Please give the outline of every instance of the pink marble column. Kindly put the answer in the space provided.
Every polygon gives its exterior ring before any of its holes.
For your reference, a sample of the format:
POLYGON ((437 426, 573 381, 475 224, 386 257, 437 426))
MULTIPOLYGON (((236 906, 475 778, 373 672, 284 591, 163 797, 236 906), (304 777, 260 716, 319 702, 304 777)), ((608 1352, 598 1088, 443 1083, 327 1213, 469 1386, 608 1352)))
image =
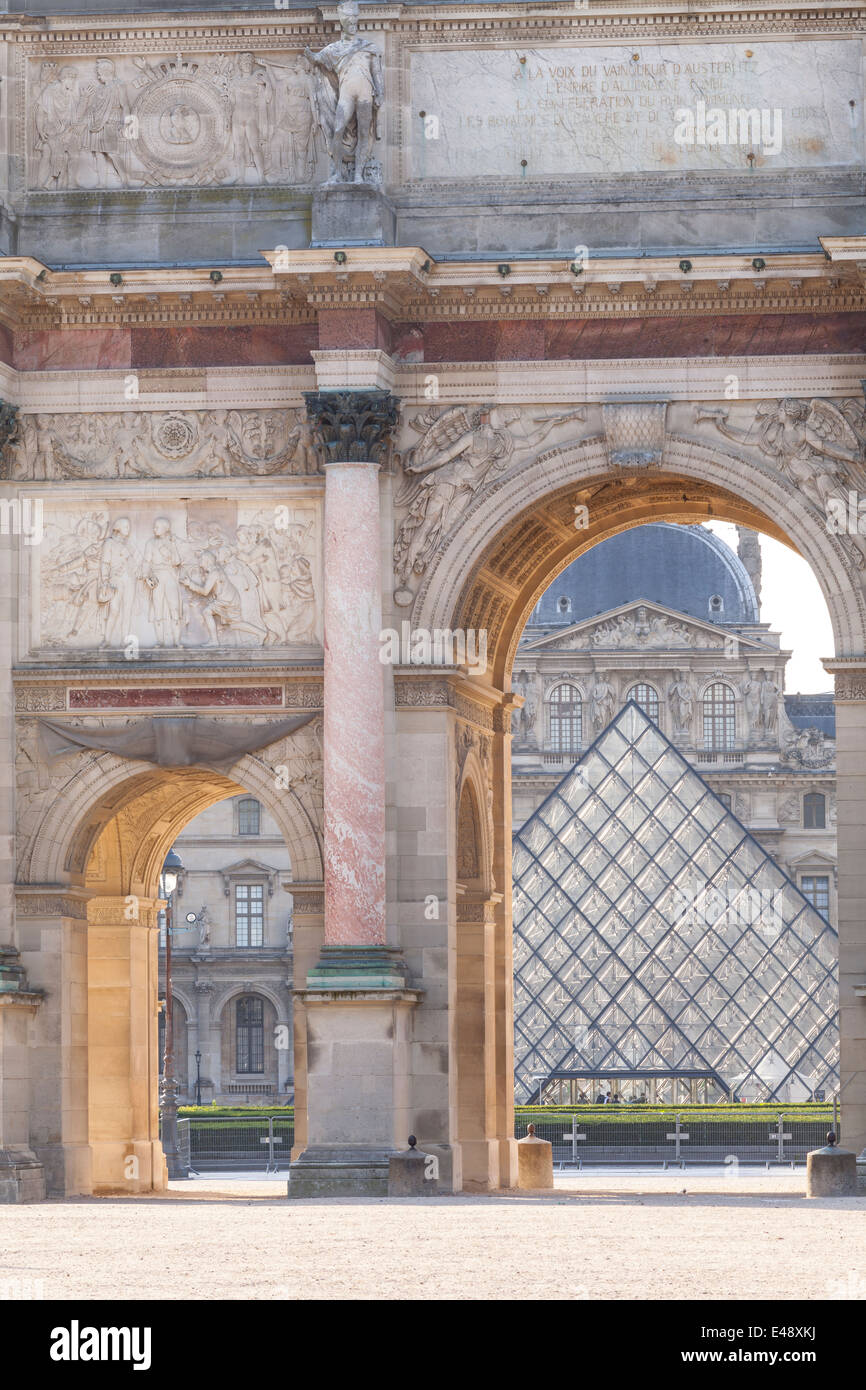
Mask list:
POLYGON ((385 946, 386 937, 385 882, 385 775, 383 669, 379 659, 381 622, 379 463, 334 461, 326 464, 324 567, 324 674, 325 946, 385 946))

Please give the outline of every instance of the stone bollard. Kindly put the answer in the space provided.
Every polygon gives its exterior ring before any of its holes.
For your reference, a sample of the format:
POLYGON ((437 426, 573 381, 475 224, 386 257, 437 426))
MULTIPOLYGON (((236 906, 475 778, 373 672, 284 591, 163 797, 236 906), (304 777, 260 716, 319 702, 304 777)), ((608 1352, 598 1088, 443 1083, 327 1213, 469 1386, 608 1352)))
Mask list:
POLYGON ((432 1157, 417 1149, 417 1138, 411 1134, 408 1139, 409 1148, 405 1151, 393 1154, 389 1158, 388 1197, 414 1197, 435 1195, 439 1189, 436 1177, 428 1177, 428 1159, 432 1157))
POLYGON ((835 1133, 831 1130, 827 1136, 827 1145, 823 1148, 809 1152, 807 1156, 807 1197, 841 1197, 856 1196, 858 1192, 857 1164, 855 1153, 839 1147, 835 1133))
POLYGON ((523 1190, 550 1190, 554 1187, 553 1174, 552 1143, 535 1137, 535 1124, 529 1124, 527 1136, 517 1142, 518 1158, 518 1187, 523 1190))

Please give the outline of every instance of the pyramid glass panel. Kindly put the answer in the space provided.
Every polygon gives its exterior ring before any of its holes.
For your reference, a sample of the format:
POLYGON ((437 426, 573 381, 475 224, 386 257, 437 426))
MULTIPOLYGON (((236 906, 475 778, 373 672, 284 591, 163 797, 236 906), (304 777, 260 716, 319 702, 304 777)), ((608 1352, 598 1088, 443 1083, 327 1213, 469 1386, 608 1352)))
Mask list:
POLYGON ((514 838, 515 1018, 516 1098, 521 1103, 538 1094, 540 1078, 576 1077, 590 1089, 596 1080, 706 1079, 719 1100, 733 1091, 745 1099, 796 1101, 833 1088, 838 1068, 837 936, 799 890, 636 704, 629 702, 514 838))

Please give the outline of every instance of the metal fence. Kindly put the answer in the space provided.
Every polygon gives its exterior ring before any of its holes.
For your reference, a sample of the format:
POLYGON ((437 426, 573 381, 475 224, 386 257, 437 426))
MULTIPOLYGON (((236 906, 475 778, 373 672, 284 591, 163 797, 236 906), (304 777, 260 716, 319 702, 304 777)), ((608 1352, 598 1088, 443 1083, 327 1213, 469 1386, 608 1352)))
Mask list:
POLYGON ((577 1168, 594 1163, 652 1164, 684 1166, 687 1162, 719 1165, 734 1159, 741 1163, 793 1165, 804 1162, 807 1152, 824 1144, 831 1122, 826 1118, 793 1116, 780 1111, 774 1115, 748 1120, 704 1117, 684 1111, 640 1120, 616 1119, 588 1111, 550 1115, 522 1113, 515 1118, 515 1136, 524 1137, 529 1123, 534 1123, 536 1136, 552 1143, 554 1165, 577 1168))
POLYGON ((262 1172, 283 1170, 288 1167, 294 1136, 294 1118, 285 1116, 197 1116, 178 1122, 188 1127, 189 1141, 188 1159, 192 1169, 199 1172, 250 1169, 261 1168, 262 1172))
MULTIPOLYGON (((538 1137, 552 1142, 554 1163, 560 1167, 580 1167, 595 1164, 721 1165, 734 1159, 741 1163, 790 1165, 804 1162, 808 1150, 822 1146, 832 1122, 832 1111, 806 1116, 780 1110, 758 1118, 713 1117, 713 1106, 702 1113, 683 1110, 631 1119, 624 1111, 612 1117, 607 1107, 571 1111, 522 1111, 515 1115, 515 1137, 524 1137, 531 1122, 538 1137)), ((242 1170, 283 1171, 288 1167, 294 1139, 294 1116, 251 1114, 221 1116, 195 1115, 178 1119, 178 1147, 182 1161, 194 1172, 242 1170)))

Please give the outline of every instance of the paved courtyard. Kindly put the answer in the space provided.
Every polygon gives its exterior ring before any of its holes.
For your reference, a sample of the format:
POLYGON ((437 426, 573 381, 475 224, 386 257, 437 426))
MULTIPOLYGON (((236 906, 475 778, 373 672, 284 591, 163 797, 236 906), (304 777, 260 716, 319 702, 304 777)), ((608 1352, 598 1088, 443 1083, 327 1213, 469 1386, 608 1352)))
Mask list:
POLYGON ((670 1173, 558 1176, 556 1193, 442 1197, 424 1200, 288 1201, 284 1178, 207 1177, 173 1185, 170 1193, 150 1198, 85 1198, 6 1208, 0 1214, 0 1295, 19 1297, 35 1289, 46 1299, 453 1299, 789 1299, 866 1298, 866 1199, 806 1201, 803 1173, 723 1175, 670 1173))

